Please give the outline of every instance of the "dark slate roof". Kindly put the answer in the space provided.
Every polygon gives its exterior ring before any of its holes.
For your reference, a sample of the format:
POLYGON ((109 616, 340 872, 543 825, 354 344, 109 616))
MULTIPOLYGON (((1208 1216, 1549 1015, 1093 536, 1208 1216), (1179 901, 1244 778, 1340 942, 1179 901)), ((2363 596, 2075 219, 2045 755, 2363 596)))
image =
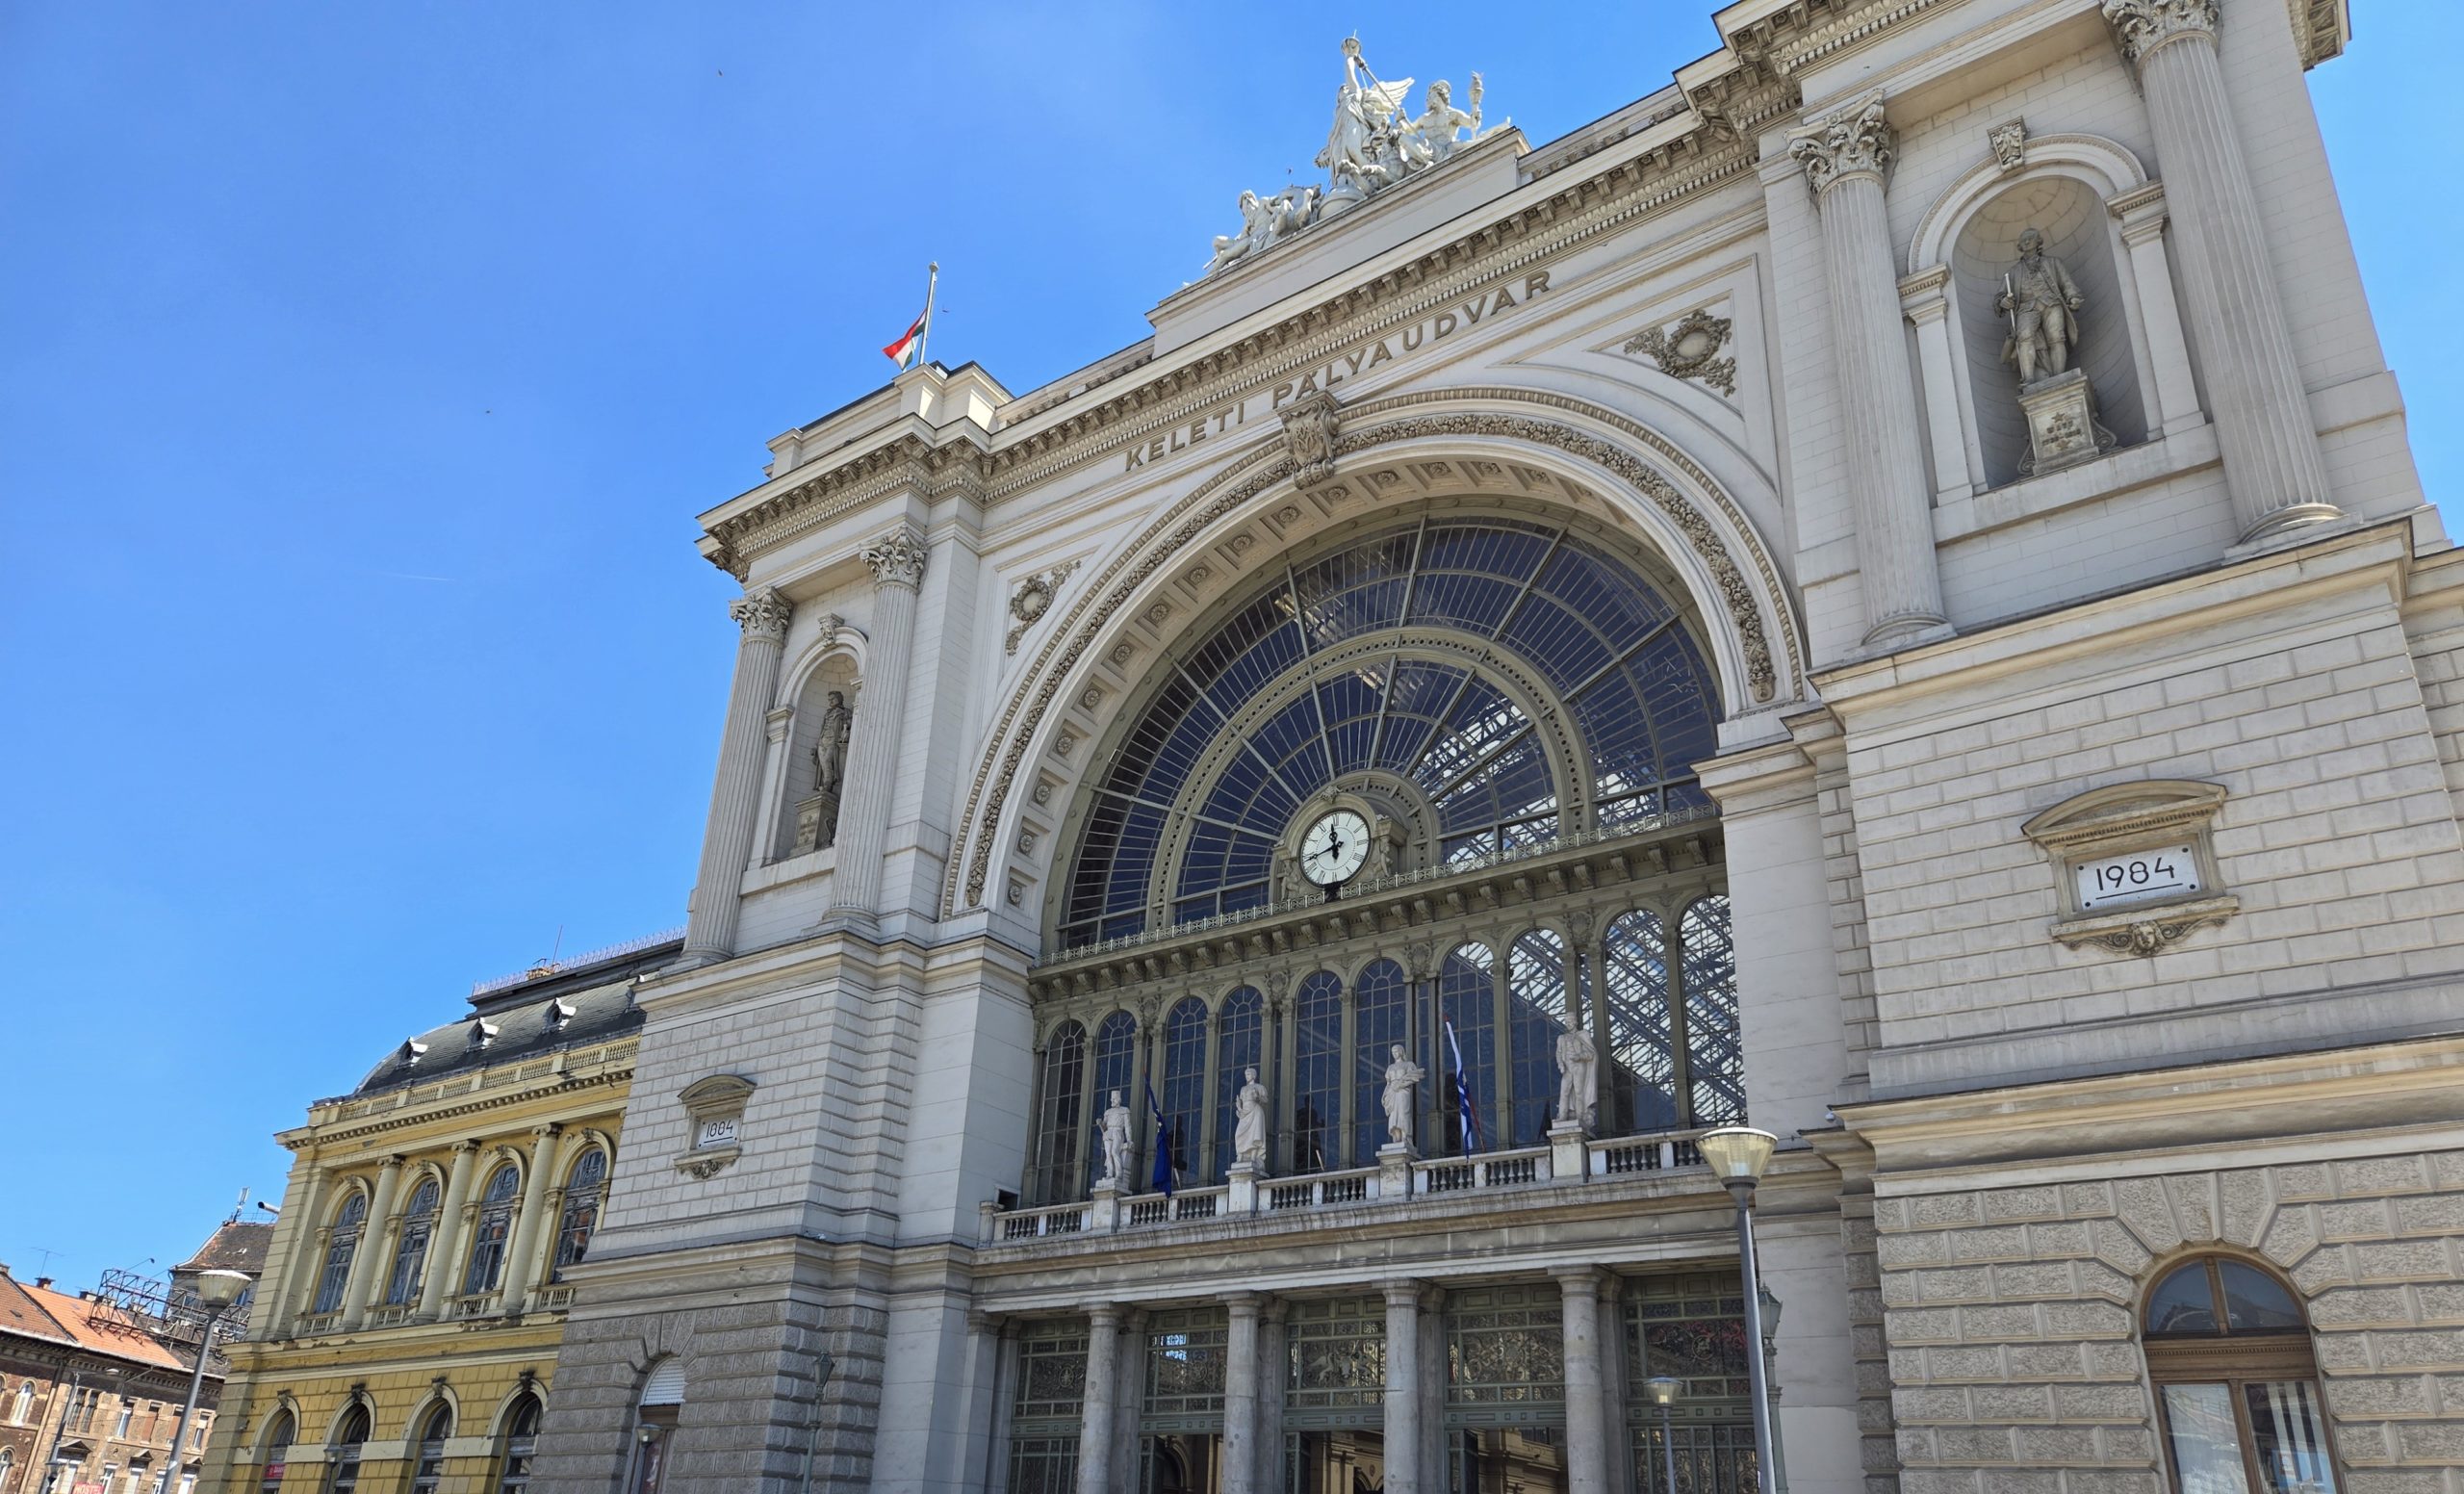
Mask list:
POLYGON ((472 998, 472 1015, 414 1036, 394 1049, 350 1093, 365 1095, 464 1070, 605 1041, 640 1026, 644 1016, 631 1000, 632 982, 638 974, 672 962, 682 951, 680 937, 604 960, 544 972, 511 986, 491 989, 472 998))
POLYGON ((234 1221, 224 1223, 190 1260, 173 1269, 177 1273, 226 1270, 243 1272, 253 1276, 262 1274, 274 1226, 271 1223, 245 1223, 234 1221))

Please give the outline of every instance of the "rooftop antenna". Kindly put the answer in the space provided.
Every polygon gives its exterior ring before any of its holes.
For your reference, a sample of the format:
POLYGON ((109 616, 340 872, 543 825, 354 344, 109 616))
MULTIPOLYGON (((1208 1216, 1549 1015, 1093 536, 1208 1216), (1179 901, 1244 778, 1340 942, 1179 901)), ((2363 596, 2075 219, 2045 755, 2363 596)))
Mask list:
POLYGON ((244 1186, 240 1191, 233 1209, 225 1221, 226 1224, 238 1223, 244 1213, 248 1201, 250 1189, 244 1186))

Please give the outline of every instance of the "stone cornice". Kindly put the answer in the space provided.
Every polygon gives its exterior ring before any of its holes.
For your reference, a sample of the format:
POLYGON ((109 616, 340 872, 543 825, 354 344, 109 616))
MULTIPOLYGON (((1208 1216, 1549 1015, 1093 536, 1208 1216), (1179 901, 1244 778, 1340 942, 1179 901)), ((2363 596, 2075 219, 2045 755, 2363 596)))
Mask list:
MULTIPOLYGON (((588 1072, 551 1072, 526 1083, 509 1084, 500 1089, 465 1088, 424 1103, 398 1105, 381 1103, 357 1115, 339 1114, 279 1134, 276 1139, 295 1153, 319 1149, 341 1143, 372 1139, 440 1121, 518 1108, 592 1090, 628 1085, 632 1077, 636 1043, 629 1038, 619 1053, 611 1048, 578 1060, 575 1069, 596 1061, 604 1066, 588 1072)), ((325 1102, 338 1108, 368 1102, 347 1099, 325 1102)), ((482 1069, 472 1076, 476 1080, 491 1071, 482 1069)))

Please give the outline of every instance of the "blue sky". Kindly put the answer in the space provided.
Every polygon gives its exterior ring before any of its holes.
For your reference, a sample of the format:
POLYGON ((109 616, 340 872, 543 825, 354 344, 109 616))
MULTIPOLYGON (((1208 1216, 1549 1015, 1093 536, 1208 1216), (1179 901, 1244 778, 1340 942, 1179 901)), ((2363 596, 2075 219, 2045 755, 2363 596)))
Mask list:
MULTIPOLYGON (((693 514, 758 480, 764 439, 868 390, 891 371, 877 350, 913 317, 928 257, 944 265, 936 357, 978 360, 1020 391, 1136 340, 1146 307, 1198 271, 1241 188, 1312 178, 1342 34, 1356 27, 1382 71, 1488 80, 1488 103, 1541 142, 1656 88, 1715 42, 1706 0, 1618 5, 1068 6, 80 4, 0 5, 0 955, 8 994, 0 1079, 0 1262, 89 1285, 103 1267, 179 1260, 248 1186, 276 1197, 288 1158, 270 1139, 406 1036, 459 1013, 472 981, 682 922, 733 645, 727 579, 695 556, 693 514)), ((2432 496, 2454 489, 2464 294, 2453 272, 2456 198, 2419 175, 2418 153, 2443 137, 2464 10, 2443 0, 2362 0, 2352 53, 2311 76, 2360 257, 2432 496)))

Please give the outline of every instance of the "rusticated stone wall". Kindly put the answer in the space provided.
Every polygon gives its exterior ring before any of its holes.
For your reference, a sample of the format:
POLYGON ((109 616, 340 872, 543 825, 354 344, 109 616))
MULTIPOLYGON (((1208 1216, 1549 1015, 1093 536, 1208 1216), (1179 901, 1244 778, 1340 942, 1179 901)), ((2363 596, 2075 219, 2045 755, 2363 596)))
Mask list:
POLYGON ((2348 1494, 2454 1494, 2464 1462, 2464 1151, 2441 1150, 2078 1182, 1884 1195, 1875 1206, 1894 1408, 1905 1494, 2157 1494, 2165 1487, 2153 1402, 2137 1338, 2139 1301, 2153 1279, 2176 1260, 2208 1249, 2258 1257, 2291 1277, 2307 1303, 2336 1447, 2350 1473, 2348 1494))

